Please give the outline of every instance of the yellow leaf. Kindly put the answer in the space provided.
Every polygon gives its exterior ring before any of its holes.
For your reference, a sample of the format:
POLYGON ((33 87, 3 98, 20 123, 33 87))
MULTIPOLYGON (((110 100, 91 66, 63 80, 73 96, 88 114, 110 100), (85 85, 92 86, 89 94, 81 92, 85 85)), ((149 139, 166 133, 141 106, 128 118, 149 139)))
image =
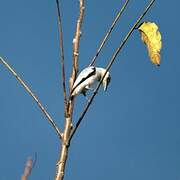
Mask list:
POLYGON ((143 22, 138 28, 140 32, 142 41, 146 44, 148 51, 149 57, 153 64, 160 65, 160 60, 161 58, 160 53, 162 46, 161 35, 159 31, 158 32, 158 27, 155 23, 151 22, 143 22))

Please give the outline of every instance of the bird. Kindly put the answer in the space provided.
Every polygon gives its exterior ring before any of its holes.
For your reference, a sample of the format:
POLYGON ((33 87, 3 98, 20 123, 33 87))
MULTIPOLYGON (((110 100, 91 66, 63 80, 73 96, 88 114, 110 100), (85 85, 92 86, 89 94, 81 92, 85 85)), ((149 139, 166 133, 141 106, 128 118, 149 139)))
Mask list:
MULTIPOLYGON (((86 93, 88 90, 92 90, 91 86, 92 86, 98 82, 100 82, 102 79, 106 71, 106 69, 104 68, 92 66, 90 66, 85 68, 84 68, 79 74, 74 83, 72 89, 70 98, 71 100, 76 96, 80 94, 83 94, 86 98, 86 93)), ((102 83, 104 90, 105 91, 106 91, 111 79, 110 73, 108 72, 107 72, 104 78, 102 83)))

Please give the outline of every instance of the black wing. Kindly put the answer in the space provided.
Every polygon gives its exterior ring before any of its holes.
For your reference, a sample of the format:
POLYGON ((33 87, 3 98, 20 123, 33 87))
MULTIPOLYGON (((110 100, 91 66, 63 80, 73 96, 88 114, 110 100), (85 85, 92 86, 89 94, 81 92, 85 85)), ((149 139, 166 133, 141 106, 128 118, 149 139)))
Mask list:
POLYGON ((92 76, 95 75, 96 71, 96 69, 93 65, 92 67, 92 72, 89 73, 86 77, 82 78, 80 82, 74 87, 73 88, 71 92, 71 95, 73 93, 74 89, 87 79, 92 76))

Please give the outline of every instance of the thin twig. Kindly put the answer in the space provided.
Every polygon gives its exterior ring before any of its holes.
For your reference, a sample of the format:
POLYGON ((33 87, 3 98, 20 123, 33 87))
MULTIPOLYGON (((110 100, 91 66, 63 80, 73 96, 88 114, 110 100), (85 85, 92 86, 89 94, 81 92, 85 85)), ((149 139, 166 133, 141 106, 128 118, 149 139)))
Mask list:
POLYGON ((49 122, 52 126, 60 138, 61 139, 62 139, 62 135, 63 135, 61 131, 57 126, 54 121, 44 107, 41 103, 38 98, 31 90, 28 86, 13 69, 2 57, 0 57, 0 61, 13 75, 23 87, 25 90, 25 91, 29 93, 31 97, 35 100, 38 105, 38 106, 46 117, 49 122))
POLYGON ((122 14, 127 6, 129 2, 129 0, 126 0, 126 1, 123 6, 118 13, 113 22, 108 31, 101 42, 101 43, 97 51, 95 56, 93 58, 89 66, 95 65, 94 64, 97 58, 100 53, 100 52, 108 39, 108 38, 110 35, 116 24, 120 18, 122 14))
POLYGON ((35 152, 34 159, 33 163, 32 168, 34 168, 37 162, 37 152, 35 152))
POLYGON ((60 38, 60 49, 61 61, 60 59, 61 64, 62 78, 63 96, 64 94, 64 105, 65 113, 66 115, 67 104, 67 100, 66 85, 65 71, 64 60, 64 53, 63 38, 63 34, 62 25, 61 16, 60 7, 59 0, 56 0, 57 11, 58 19, 58 26, 60 38))
POLYGON ((29 176, 31 173, 31 171, 33 167, 33 161, 31 157, 28 157, 27 162, 26 162, 23 174, 21 177, 21 180, 27 180, 29 176))
POLYGON ((117 56, 127 41, 138 24, 142 19, 151 7, 154 4, 155 0, 152 0, 145 9, 144 11, 139 17, 127 34, 122 42, 115 52, 110 60, 108 65, 106 69, 106 71, 103 77, 97 86, 93 94, 88 103, 84 109, 84 110, 81 114, 75 127, 71 133, 69 140, 69 144, 71 140, 77 129, 82 121, 82 120, 89 108, 100 87, 104 78, 106 74, 109 70, 113 64, 117 56))

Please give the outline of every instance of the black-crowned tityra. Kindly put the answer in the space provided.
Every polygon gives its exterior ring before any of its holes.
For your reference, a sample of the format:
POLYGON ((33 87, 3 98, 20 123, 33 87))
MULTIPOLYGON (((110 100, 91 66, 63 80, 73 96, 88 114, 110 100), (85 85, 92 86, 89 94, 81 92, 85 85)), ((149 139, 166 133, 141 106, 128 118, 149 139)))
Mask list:
MULTIPOLYGON (((85 97, 86 95, 87 90, 91 89, 92 88, 90 87, 102 79, 106 71, 106 69, 98 67, 90 66, 81 71, 78 76, 73 85, 73 87, 71 93, 71 99, 76 96, 80 94, 81 92, 85 97)), ((110 73, 108 72, 107 72, 103 80, 102 84, 104 88, 104 91, 106 91, 109 83, 111 79, 110 73)))

